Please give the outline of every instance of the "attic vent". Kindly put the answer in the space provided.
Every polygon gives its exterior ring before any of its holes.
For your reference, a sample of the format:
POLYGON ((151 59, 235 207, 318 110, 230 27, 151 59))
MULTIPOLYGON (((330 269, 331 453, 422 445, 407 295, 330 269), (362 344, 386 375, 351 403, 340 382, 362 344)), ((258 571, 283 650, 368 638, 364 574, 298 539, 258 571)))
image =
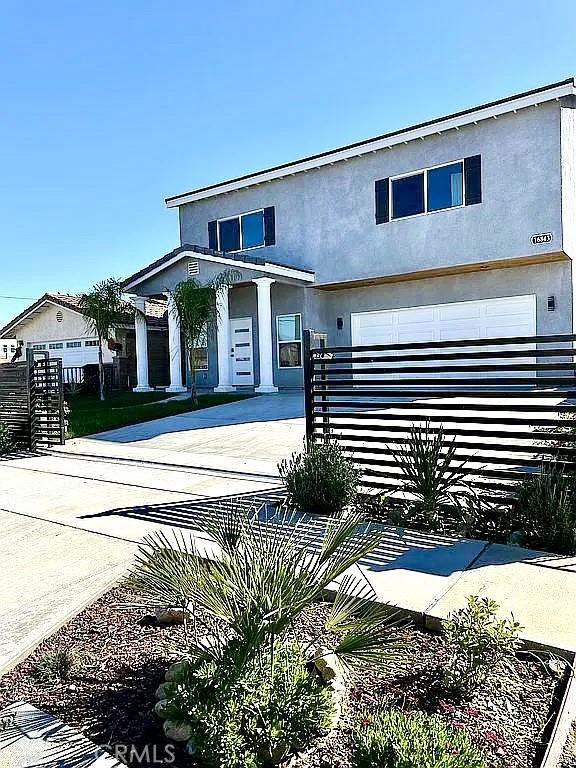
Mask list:
POLYGON ((200 274, 199 273, 199 264, 197 260, 192 260, 188 262, 188 276, 192 276, 200 274))
POLYGON ((59 323, 63 322, 63 314, 61 310, 58 310, 56 314, 56 321, 59 323))

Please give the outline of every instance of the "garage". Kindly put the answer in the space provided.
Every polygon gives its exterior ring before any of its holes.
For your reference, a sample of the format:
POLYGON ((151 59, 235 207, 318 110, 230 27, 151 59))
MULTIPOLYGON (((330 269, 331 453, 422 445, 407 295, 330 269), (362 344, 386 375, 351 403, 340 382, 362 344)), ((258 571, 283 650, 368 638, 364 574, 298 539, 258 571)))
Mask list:
POLYGON ((536 296, 528 295, 431 305, 390 310, 379 310, 351 314, 351 335, 352 345, 368 345, 492 338, 497 337, 530 336, 536 334, 536 296))
MULTIPOLYGON (((379 310, 351 314, 351 337, 353 346, 460 340, 465 339, 482 339, 498 337, 532 336, 536 334, 536 295, 526 295, 431 305, 391 310, 379 310)), ((485 359, 484 363, 491 362, 485 359)))

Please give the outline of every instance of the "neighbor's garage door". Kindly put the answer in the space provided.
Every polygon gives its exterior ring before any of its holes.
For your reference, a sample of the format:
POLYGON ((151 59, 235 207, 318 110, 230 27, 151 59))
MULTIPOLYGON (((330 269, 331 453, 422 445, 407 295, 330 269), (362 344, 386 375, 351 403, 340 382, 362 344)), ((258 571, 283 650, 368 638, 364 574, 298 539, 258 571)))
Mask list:
POLYGON ((482 339, 496 337, 531 336, 536 334, 536 295, 522 295, 502 298, 431 305, 393 310, 381 310, 351 314, 351 337, 353 346, 472 339, 482 339))

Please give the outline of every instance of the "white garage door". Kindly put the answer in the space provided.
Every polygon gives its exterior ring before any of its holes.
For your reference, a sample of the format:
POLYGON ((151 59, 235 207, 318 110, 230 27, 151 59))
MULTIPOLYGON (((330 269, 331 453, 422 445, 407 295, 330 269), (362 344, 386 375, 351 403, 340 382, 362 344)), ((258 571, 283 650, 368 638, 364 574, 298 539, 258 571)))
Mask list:
POLYGON ((383 310, 351 314, 351 336, 353 345, 369 345, 471 339, 483 339, 497 337, 530 336, 536 334, 536 295, 521 295, 502 298, 431 305, 393 310, 383 310))

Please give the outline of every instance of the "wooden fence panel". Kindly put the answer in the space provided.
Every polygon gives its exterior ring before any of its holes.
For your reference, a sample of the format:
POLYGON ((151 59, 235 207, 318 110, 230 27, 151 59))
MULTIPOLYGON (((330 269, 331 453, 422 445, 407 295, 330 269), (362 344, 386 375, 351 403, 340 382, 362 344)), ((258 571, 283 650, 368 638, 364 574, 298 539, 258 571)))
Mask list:
POLYGON ((29 368, 26 362, 0 364, 0 422, 4 423, 9 427, 13 440, 18 446, 29 447, 31 443, 30 398, 30 389, 29 368))

